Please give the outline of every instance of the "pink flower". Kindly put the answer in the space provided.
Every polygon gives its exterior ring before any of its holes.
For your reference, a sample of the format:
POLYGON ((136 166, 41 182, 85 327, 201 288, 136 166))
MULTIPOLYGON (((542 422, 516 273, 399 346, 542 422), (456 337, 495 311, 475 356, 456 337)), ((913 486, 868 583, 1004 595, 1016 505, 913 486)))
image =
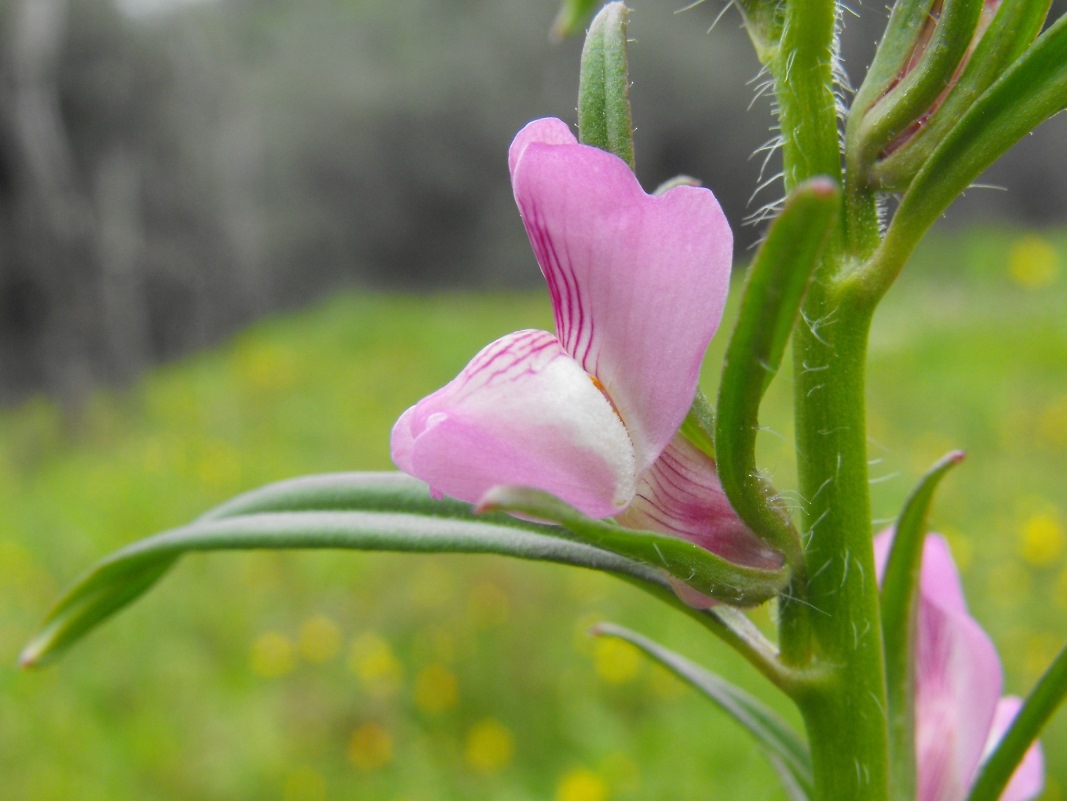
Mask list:
MULTIPOLYGON (((630 168, 613 154, 577 143, 565 122, 552 118, 529 123, 516 137, 508 153, 513 190, 530 242, 548 286, 555 314, 556 334, 533 330, 518 331, 487 345, 451 383, 404 412, 393 429, 391 444, 394 462, 403 470, 429 483, 434 492, 476 504, 491 487, 504 484, 530 486, 557 496, 591 517, 604 518, 624 512, 640 493, 644 524, 657 517, 659 530, 687 536, 695 520, 731 520, 719 544, 741 529, 745 543, 731 549, 769 551, 739 522, 723 496, 712 460, 675 437, 692 404, 705 350, 720 321, 729 286, 733 237, 718 203, 708 189, 682 185, 652 197, 643 191, 630 168), (684 455, 668 467, 658 461, 674 440, 671 453, 684 455)), ((706 531, 691 538, 713 541, 706 531)))
MULTIPOLYGON (((963 801, 984 758, 993 749, 1010 725, 1022 702, 1016 697, 1000 697, 1003 681, 1001 665, 992 641, 968 613, 959 577, 945 539, 932 533, 925 539, 920 579, 915 660, 916 753, 917 759, 918 801, 963 801)), ((1034 743, 1001 796, 1001 801, 1028 801, 1042 790, 1044 770, 1042 750, 1034 743)), ((875 539, 875 553, 879 576, 883 574, 893 534, 886 530, 875 539)))

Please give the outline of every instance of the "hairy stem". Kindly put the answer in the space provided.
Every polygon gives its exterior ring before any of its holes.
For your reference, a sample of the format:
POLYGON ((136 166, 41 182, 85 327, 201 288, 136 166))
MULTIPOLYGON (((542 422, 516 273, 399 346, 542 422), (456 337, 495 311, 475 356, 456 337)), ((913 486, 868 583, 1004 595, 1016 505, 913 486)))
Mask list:
POLYGON ((805 610, 811 635, 808 654, 813 663, 829 670, 832 675, 821 690, 799 700, 812 744, 817 799, 886 799, 888 754, 883 644, 871 533, 864 410, 864 381, 868 314, 847 304, 831 288, 820 286, 809 297, 805 322, 795 334, 795 409, 797 430, 799 490, 806 503, 802 512, 809 580, 805 597, 811 607, 805 610))
MULTIPOLYGON (((865 431, 865 361, 871 309, 851 302, 855 296, 837 291, 840 281, 857 258, 862 259, 877 236, 877 220, 870 203, 855 197, 843 205, 843 224, 826 248, 802 309, 803 319, 794 333, 794 370, 799 490, 805 501, 802 518, 808 581, 801 594, 805 603, 783 601, 780 627, 781 651, 786 663, 818 670, 826 678, 795 696, 805 720, 812 752, 815 787, 813 801, 888 801, 888 754, 882 633, 872 545, 865 431)), ((830 0, 793 0, 787 3, 780 51, 771 68, 775 80, 784 146, 783 153, 786 189, 820 174, 842 182, 841 149, 834 96, 835 3, 830 0)))

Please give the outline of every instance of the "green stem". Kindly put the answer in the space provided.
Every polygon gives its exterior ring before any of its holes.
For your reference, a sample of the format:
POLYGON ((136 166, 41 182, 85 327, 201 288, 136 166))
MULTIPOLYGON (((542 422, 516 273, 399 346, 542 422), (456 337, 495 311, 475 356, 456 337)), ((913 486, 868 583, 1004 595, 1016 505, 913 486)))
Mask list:
MULTIPOLYGON (((790 610, 790 614, 805 614, 812 639, 809 659, 832 670, 828 681, 822 689, 798 700, 812 745, 817 799, 882 800, 887 799, 888 749, 883 644, 871 533, 864 410, 866 341, 870 315, 826 286, 819 286, 806 305, 806 323, 795 334, 795 389, 799 490, 806 503, 802 511, 809 579, 806 596, 810 609, 790 610)), ((791 654, 801 650, 783 643, 783 651, 791 654)))
POLYGON ((841 162, 833 72, 836 3, 831 0, 793 0, 787 7, 779 51, 769 65, 774 78, 780 125, 783 137, 783 165, 786 193, 791 192, 799 183, 817 176, 826 176, 841 185, 841 162))
POLYGON ((873 255, 881 243, 880 214, 877 195, 859 181, 857 172, 850 166, 846 173, 845 183, 844 233, 846 250, 850 255, 854 264, 863 263, 873 255))
MULTIPOLYGON (((858 218, 848 219, 828 245, 804 304, 803 319, 794 334, 794 370, 799 489, 802 499, 808 582, 803 603, 782 601, 780 632, 782 656, 788 664, 825 670, 825 681, 810 685, 795 697, 805 721, 812 752, 815 790, 812 801, 888 801, 888 748, 882 632, 871 532, 865 425, 865 361, 871 307, 857 304, 855 295, 838 292, 839 280, 854 259, 865 256, 877 231, 873 205, 855 194, 845 205, 858 218)), ((784 143, 784 171, 787 189, 820 173, 841 183, 841 155, 833 87, 835 3, 830 0, 794 0, 786 6, 781 52, 771 66, 775 78, 784 143)))
MULTIPOLYGON (((833 96, 833 53, 835 4, 830 0, 794 1, 788 5, 783 17, 780 43, 768 65, 775 83, 779 121, 783 142, 783 175, 786 194, 790 193, 804 180, 823 174, 840 184, 841 171, 835 100, 833 96)), ((810 662, 809 607, 804 599, 805 587, 792 587, 780 600, 781 613, 779 631, 783 659, 789 664, 804 665, 810 662)), ((822 264, 815 268, 813 282, 808 292, 814 292, 819 272, 826 272, 838 244, 832 236, 823 251, 822 264)))

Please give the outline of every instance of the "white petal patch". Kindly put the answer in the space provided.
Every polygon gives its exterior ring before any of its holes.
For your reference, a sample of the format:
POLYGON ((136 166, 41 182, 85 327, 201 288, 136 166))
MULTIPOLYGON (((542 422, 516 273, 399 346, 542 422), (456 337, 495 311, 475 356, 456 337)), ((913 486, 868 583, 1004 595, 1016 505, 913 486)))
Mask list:
POLYGON ((452 383, 420 402, 401 418, 407 428, 401 434, 394 432, 394 442, 408 442, 410 472, 428 482, 437 491, 474 503, 491 487, 502 484, 530 486, 556 495, 592 517, 606 517, 620 512, 633 498, 636 483, 634 450, 628 434, 611 405, 578 363, 565 353, 552 335, 541 331, 520 331, 498 340, 480 352, 452 383))

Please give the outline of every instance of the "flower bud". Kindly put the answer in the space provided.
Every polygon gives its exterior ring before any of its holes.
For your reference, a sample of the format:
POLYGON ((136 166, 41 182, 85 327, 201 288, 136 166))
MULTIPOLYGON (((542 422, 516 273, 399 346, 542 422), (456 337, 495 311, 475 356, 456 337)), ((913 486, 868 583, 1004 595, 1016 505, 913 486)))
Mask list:
POLYGON ((873 63, 850 111, 847 134, 850 172, 868 186, 888 190, 904 190, 938 144, 974 102, 1033 41, 1046 18, 1051 0, 901 0, 896 6, 873 63))
POLYGON ((899 188, 896 181, 885 182, 886 176, 875 176, 875 168, 880 161, 906 143, 940 106, 964 65, 975 40, 981 13, 990 0, 901 0, 896 5, 871 67, 849 111, 847 138, 850 171, 866 183, 881 188, 899 188))
POLYGON ((971 42, 945 88, 941 91, 928 108, 883 147, 869 173, 874 184, 895 189, 904 188, 924 164, 932 151, 976 100, 1031 43, 1039 32, 1050 7, 1050 0, 1035 3, 1022 0, 985 0, 971 42))

